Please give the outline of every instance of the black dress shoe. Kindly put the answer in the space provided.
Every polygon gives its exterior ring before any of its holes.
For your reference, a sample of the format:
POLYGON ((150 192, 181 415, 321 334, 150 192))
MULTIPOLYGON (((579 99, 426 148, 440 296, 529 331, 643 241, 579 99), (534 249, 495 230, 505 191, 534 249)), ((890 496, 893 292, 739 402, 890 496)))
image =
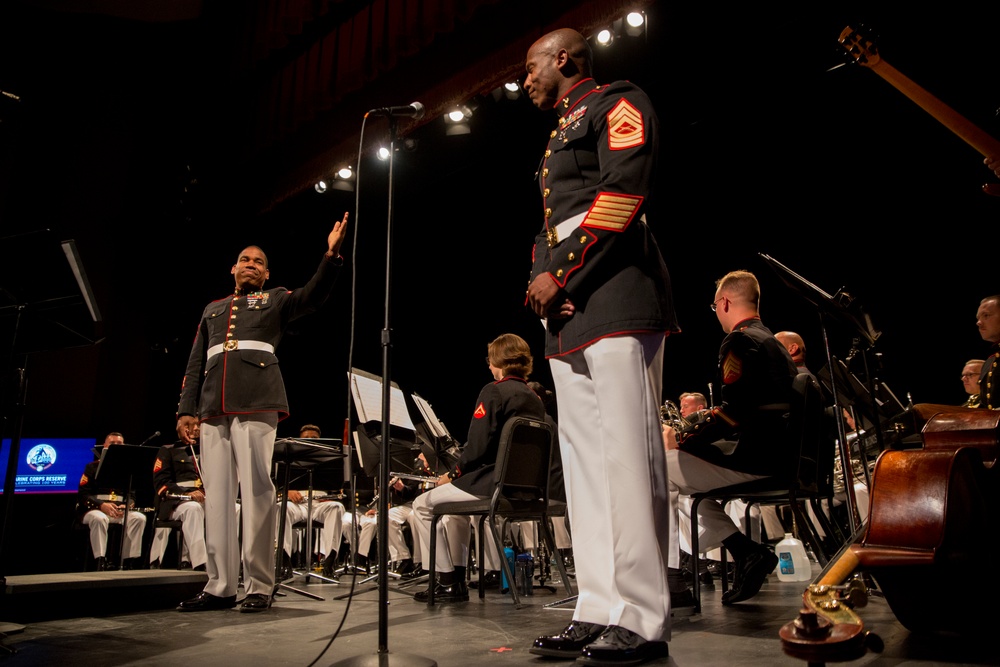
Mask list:
POLYGON ((728 605, 749 599, 757 594, 769 574, 774 570, 778 563, 778 557, 767 548, 762 547, 745 558, 737 561, 736 566, 733 587, 722 596, 722 604, 728 605))
POLYGON ((670 591, 671 617, 681 618, 689 616, 693 614, 695 609, 695 600, 692 592, 689 588, 682 591, 676 592, 670 591))
POLYGON ((247 613, 266 611, 270 606, 271 600, 270 596, 263 594, 248 594, 243 600, 240 606, 240 612, 247 613))
POLYGON ((501 585, 501 573, 498 571, 491 571, 485 572, 483 579, 470 582, 468 587, 478 589, 481 583, 486 590, 493 589, 499 589, 501 585))
MULTIPOLYGON (((434 598, 435 603, 465 602, 469 600, 469 595, 468 588, 464 582, 445 585, 438 580, 435 585, 434 598)), ((415 601, 429 603, 430 588, 415 593, 413 597, 415 601)))
POLYGON ((532 654, 550 657, 565 658, 573 659, 579 657, 583 648, 598 638, 605 630, 606 626, 573 620, 563 631, 556 635, 537 638, 529 650, 532 654))
POLYGON ((236 596, 218 597, 203 591, 193 598, 182 602, 177 606, 176 610, 185 612, 196 611, 205 611, 229 609, 235 606, 236 602, 236 596))
POLYGON ((637 634, 621 626, 608 626, 604 633, 594 641, 583 648, 577 662, 592 665, 636 665, 658 658, 669 657, 669 652, 667 643, 663 641, 647 641, 637 634))

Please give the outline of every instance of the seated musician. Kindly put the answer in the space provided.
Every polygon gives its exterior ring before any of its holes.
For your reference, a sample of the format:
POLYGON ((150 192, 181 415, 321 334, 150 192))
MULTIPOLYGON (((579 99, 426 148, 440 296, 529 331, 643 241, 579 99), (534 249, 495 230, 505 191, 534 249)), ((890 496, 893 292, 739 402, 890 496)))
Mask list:
MULTIPOLYGON (((137 569, 142 551, 142 538, 146 523, 146 517, 141 511, 133 511, 131 504, 135 499, 126 499, 127 490, 95 486, 100 459, 96 459, 86 465, 78 486, 77 514, 82 524, 89 527, 92 552, 96 562, 97 570, 113 570, 118 568, 107 560, 108 532, 109 524, 122 524, 127 513, 123 550, 126 554, 123 565, 127 569, 137 569)), ((103 449, 116 445, 125 445, 122 433, 112 432, 105 437, 103 449)))
MULTIPOLYGON (((520 336, 507 333, 498 337, 488 345, 487 362, 494 379, 481 390, 474 407, 466 444, 455 468, 439 478, 437 486, 417 497, 412 504, 420 553, 428 560, 433 510, 437 503, 474 500, 488 497, 493 491, 493 480, 501 432, 507 421, 515 416, 524 416, 543 421, 545 416, 544 406, 538 395, 526 385, 533 363, 530 347, 520 336)), ((423 562, 424 569, 435 567, 437 578, 435 594, 435 602, 455 602, 469 600, 466 578, 466 566, 472 526, 471 517, 443 516, 438 523, 436 563, 423 562)), ((487 569, 500 570, 496 546, 488 545, 484 548, 487 569)), ((430 589, 414 594, 415 601, 427 602, 430 589)))
POLYGON ((1000 381, 1000 349, 1000 295, 993 295, 982 299, 977 311, 976 318, 977 326, 983 339, 991 344, 988 356, 982 368, 979 382, 980 388, 980 402, 978 407, 989 409, 1000 409, 1000 394, 995 390, 1000 381))
MULTIPOLYGON (((722 390, 722 404, 691 416, 690 425, 677 433, 678 448, 667 451, 668 486, 673 514, 671 523, 669 565, 672 574, 679 570, 680 553, 677 506, 679 497, 765 477, 790 475, 794 462, 785 422, 792 397, 792 386, 797 370, 787 350, 761 321, 759 313, 760 288, 756 277, 748 271, 733 271, 719 279, 712 307, 726 336, 720 348, 719 367, 722 390), (731 451, 725 454, 714 442, 728 439, 737 441, 731 451)), ((699 548, 709 549, 722 545, 732 554, 735 562, 734 586, 723 595, 722 602, 727 605, 749 599, 758 593, 766 578, 776 567, 778 559, 770 549, 746 536, 733 521, 720 502, 706 501, 700 504, 699 528, 704 527, 704 539, 699 548)))
POLYGON ((980 407, 981 400, 980 395, 980 378, 985 360, 979 359, 970 359, 963 367, 961 375, 963 386, 968 396, 962 406, 969 408, 976 408, 980 407))
MULTIPOLYGON (((318 551, 324 576, 332 578, 340 547, 345 513, 345 506, 337 498, 341 495, 333 492, 312 490, 311 520, 323 525, 319 535, 319 544, 313 545, 318 551)), ((286 520, 283 543, 283 556, 281 576, 284 580, 290 576, 290 565, 294 544, 294 532, 291 527, 300 522, 307 522, 309 515, 309 489, 289 489, 286 507, 286 520)), ((322 437, 320 428, 313 424, 304 424, 299 431, 299 438, 314 439, 322 437)), ((277 516, 280 522, 280 511, 277 516)))
MULTIPOLYGON (((205 518, 204 507, 205 495, 198 462, 198 442, 200 435, 200 424, 195 423, 192 434, 196 444, 188 445, 181 441, 161 446, 154 464, 153 473, 153 484, 156 501, 156 515, 158 520, 181 521, 183 553, 177 555, 183 567, 188 566, 200 571, 206 570, 207 554, 205 539, 205 518)), ((159 528, 155 531, 150 552, 150 568, 159 568, 166 550, 170 529, 159 528)))

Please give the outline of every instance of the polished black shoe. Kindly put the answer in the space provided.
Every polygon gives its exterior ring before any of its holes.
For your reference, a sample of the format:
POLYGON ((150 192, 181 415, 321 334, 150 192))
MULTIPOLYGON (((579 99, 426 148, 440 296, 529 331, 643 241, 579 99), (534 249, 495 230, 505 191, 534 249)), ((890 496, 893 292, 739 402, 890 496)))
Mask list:
POLYGON ((481 583, 483 584, 483 588, 487 590, 494 589, 499 589, 501 586, 501 572, 491 570, 484 573, 483 579, 470 582, 468 587, 478 589, 481 583))
POLYGON ((637 634, 621 626, 609 626, 601 636, 583 648, 576 662, 592 665, 638 665, 653 659, 668 657, 669 653, 667 642, 661 641, 647 641, 637 634))
POLYGON ((96 558, 95 563, 95 571, 104 571, 108 570, 108 562, 106 557, 101 556, 96 558))
POLYGON ((678 592, 670 591, 671 618, 682 618, 694 614, 695 608, 695 601, 693 593, 689 588, 678 592))
POLYGON ((196 611, 205 611, 229 609, 235 606, 236 602, 236 596, 218 597, 203 591, 193 598, 182 602, 175 608, 179 611, 187 612, 196 611))
POLYGON ((337 554, 332 554, 324 557, 321 564, 321 572, 322 576, 331 579, 336 579, 337 559, 337 554))
POLYGON ((736 566, 733 587, 722 596, 722 604, 728 605, 749 599, 757 594, 769 574, 774 571, 778 563, 778 557, 768 549, 762 547, 743 559, 737 561, 736 566))
POLYGON ((583 648, 598 638, 605 630, 607 626, 578 621, 573 621, 559 634, 537 638, 529 650, 532 654, 550 657, 574 659, 580 657, 583 648))
MULTIPOLYGON (((438 581, 435 588, 434 595, 434 599, 435 603, 465 602, 469 600, 469 595, 468 588, 464 582, 445 585, 438 581)), ((413 597, 415 601, 429 603, 430 588, 416 592, 413 597)))
POLYGON ((249 613, 265 611, 270 607, 271 601, 271 597, 264 594, 248 594, 243 600, 240 605, 240 612, 245 613, 249 613))

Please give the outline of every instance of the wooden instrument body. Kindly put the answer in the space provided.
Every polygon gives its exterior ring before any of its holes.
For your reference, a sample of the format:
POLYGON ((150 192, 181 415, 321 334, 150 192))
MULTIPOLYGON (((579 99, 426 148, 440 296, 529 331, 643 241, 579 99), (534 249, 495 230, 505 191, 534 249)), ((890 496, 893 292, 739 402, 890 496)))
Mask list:
POLYGON ((982 611, 985 602, 1000 595, 1000 583, 996 576, 1000 558, 991 541, 1000 529, 1000 488, 997 477, 1000 470, 995 464, 1000 438, 1000 411, 925 404, 913 407, 918 418, 927 420, 922 429, 923 449, 887 450, 879 454, 873 475, 868 519, 856 540, 846 545, 803 594, 803 608, 797 620, 784 626, 780 633, 785 653, 814 662, 852 660, 865 653, 863 624, 852 608, 830 592, 862 572, 871 576, 899 622, 910 631, 972 635, 991 631, 995 625, 993 614, 982 611))

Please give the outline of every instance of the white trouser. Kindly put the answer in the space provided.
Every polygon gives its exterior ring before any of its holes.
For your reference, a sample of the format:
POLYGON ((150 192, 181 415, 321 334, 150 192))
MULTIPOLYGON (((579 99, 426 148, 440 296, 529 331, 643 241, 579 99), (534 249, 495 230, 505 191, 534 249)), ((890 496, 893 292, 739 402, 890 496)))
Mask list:
MULTIPOLYGON (((312 520, 323 525, 319 530, 319 543, 312 545, 314 553, 337 556, 342 538, 345 508, 340 502, 332 501, 314 501, 312 505, 312 520)), ((291 555, 294 549, 294 523, 305 522, 308 509, 307 502, 304 500, 298 503, 288 502, 286 512, 286 523, 283 541, 283 546, 285 553, 291 555)))
MULTIPOLYGON (((95 509, 86 513, 81 522, 89 527, 92 552, 95 558, 106 556, 108 539, 108 527, 111 523, 122 524, 123 517, 110 518, 102 511, 95 509)), ((128 512, 128 524, 126 528, 123 549, 126 558, 136 558, 141 556, 142 548, 142 538, 146 523, 146 516, 140 512, 132 510, 128 512)))
MULTIPOLYGON (((539 526, 537 521, 522 522, 510 522, 508 527, 512 536, 518 536, 519 544, 523 550, 534 551, 541 538, 539 526)), ((553 537, 556 549, 566 549, 572 546, 568 530, 567 530, 564 516, 551 517, 553 537)))
MULTIPOLYGON (((207 554, 205 540, 205 514, 203 505, 196 501, 185 501, 175 507, 170 516, 170 520, 178 520, 182 522, 181 530, 183 537, 183 553, 178 555, 178 559, 190 562, 193 568, 207 563, 207 554)), ((167 541, 171 530, 167 528, 156 528, 150 552, 150 562, 162 560, 167 547, 167 541)))
POLYGON ((370 552, 372 543, 376 539, 377 527, 377 514, 370 515, 362 514, 358 523, 357 532, 357 539, 355 539, 355 513, 345 511, 342 522, 342 536, 348 541, 353 553, 359 556, 367 557, 370 552))
MULTIPOLYGON (((690 516, 692 501, 689 496, 679 496, 678 501, 678 520, 679 542, 680 549, 687 554, 691 554, 691 525, 690 516)), ((745 533, 746 527, 746 515, 747 503, 741 500, 732 500, 725 504, 725 512, 733 521, 740 531, 745 533)), ((701 557, 716 561, 721 561, 721 550, 717 547, 711 549, 705 540, 705 530, 699 519, 699 548, 701 552, 701 557)), ((772 516, 774 508, 770 506, 753 506, 751 510, 751 540, 760 541, 761 509, 770 509, 772 516)))
POLYGON ((272 596, 275 583, 275 549, 276 505, 275 488, 270 476, 278 414, 270 412, 247 415, 234 415, 208 420, 201 425, 202 474, 206 496, 205 509, 208 582, 204 590, 211 595, 226 597, 236 595, 239 583, 240 553, 237 522, 233 512, 233 505, 239 491, 242 526, 242 555, 245 593, 272 596))
MULTIPOLYGON (((455 566, 465 567, 469 559, 469 547, 472 531, 472 522, 468 516, 446 515, 438 519, 436 545, 436 562, 433 567, 437 573, 453 572, 455 566)), ((414 542, 420 546, 416 549, 422 556, 422 565, 425 570, 432 568, 429 562, 431 526, 433 517, 433 509, 437 503, 477 500, 480 498, 461 489, 450 483, 435 487, 419 495, 413 502, 413 514, 415 521, 410 525, 414 530, 414 542)), ((483 549, 489 554, 490 550, 486 542, 483 549)), ((494 569, 500 569, 497 562, 494 569)))
POLYGON ((651 641, 670 639, 670 600, 667 579, 667 559, 670 511, 659 409, 662 386, 664 336, 660 333, 607 337, 571 354, 549 359, 559 413, 558 427, 569 513, 572 520, 574 557, 579 594, 573 618, 578 621, 624 627, 651 641))
POLYGON ((387 533, 389 552, 389 560, 396 561, 412 559, 411 553, 404 536, 403 529, 413 511, 411 504, 394 505, 388 509, 388 515, 389 521, 387 533))
MULTIPOLYGON (((679 567, 680 536, 679 521, 688 523, 688 539, 690 539, 690 505, 685 513, 679 512, 682 505, 680 498, 695 493, 762 478, 762 476, 735 471, 713 464, 679 449, 674 449, 666 452, 672 514, 670 536, 669 566, 675 568, 679 567)), ((699 504, 699 551, 704 553, 721 546, 723 540, 741 529, 734 521, 720 502, 705 500, 699 504)))

